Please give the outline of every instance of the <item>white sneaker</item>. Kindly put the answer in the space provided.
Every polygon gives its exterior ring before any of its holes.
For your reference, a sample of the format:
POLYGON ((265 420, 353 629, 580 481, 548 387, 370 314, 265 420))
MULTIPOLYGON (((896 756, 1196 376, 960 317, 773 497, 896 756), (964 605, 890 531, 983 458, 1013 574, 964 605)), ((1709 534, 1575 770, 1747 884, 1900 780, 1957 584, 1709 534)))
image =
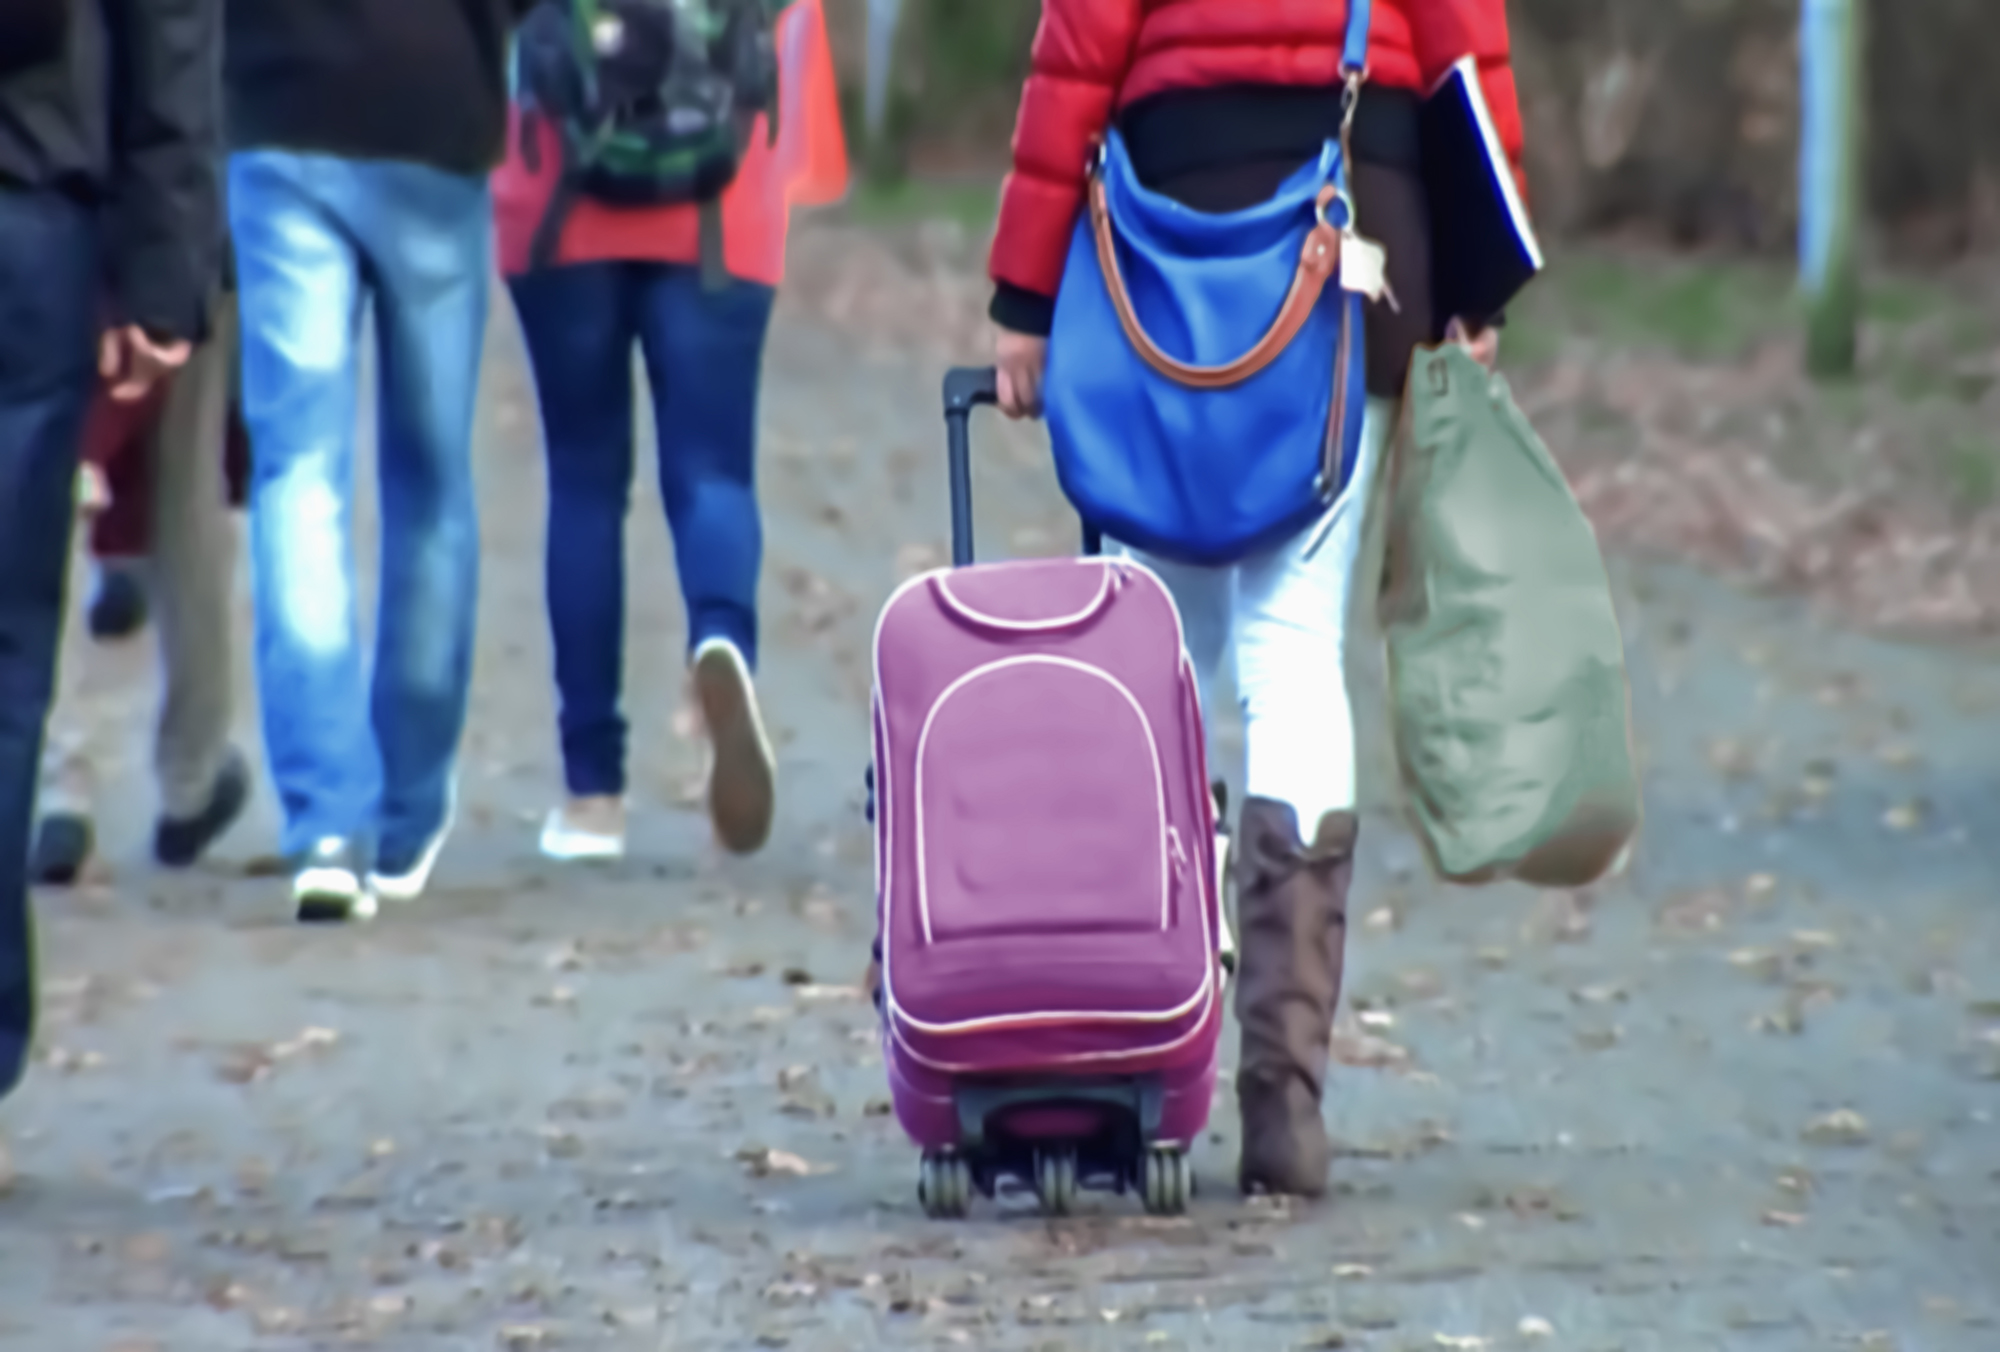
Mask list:
POLYGON ((748 854, 760 849, 770 836, 775 808, 775 757, 764 728, 747 662, 736 646, 727 639, 711 638, 698 645, 692 663, 696 694, 713 753, 708 786, 708 806, 718 839, 731 853, 748 854))
POLYGON ((457 788, 455 778, 448 786, 444 818, 416 861, 408 870, 400 874, 370 873, 369 885, 377 895, 392 902, 407 903, 419 899, 425 891, 443 846, 455 823, 457 803, 457 788))
POLYGON ((542 830, 539 844, 541 853, 549 859, 564 862, 617 860, 625 854, 625 807, 622 799, 611 796, 573 797, 549 813, 542 830))
POLYGON ((296 918, 302 923, 337 923, 372 919, 377 913, 377 900, 354 865, 354 847, 345 839, 330 836, 316 843, 294 876, 292 894, 296 918))

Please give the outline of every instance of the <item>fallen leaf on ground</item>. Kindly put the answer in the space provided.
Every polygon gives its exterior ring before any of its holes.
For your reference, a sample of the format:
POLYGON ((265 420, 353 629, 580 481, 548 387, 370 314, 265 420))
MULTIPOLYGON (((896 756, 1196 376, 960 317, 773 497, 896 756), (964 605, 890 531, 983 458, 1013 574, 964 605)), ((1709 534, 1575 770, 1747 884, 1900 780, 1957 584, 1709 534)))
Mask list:
POLYGON ((794 987, 794 996, 800 1000, 808 1003, 857 1002, 865 999, 865 992, 858 986, 799 984, 794 987))
POLYGON ((1752 745, 1742 739, 1719 737, 1708 740, 1705 749, 1705 756, 1712 770, 1725 779, 1740 780, 1754 776, 1758 767, 1758 753, 1752 745))
POLYGON ((761 1147, 749 1147, 737 1153, 737 1159, 752 1177, 760 1178, 782 1175, 805 1177, 832 1172, 832 1166, 814 1164, 793 1153, 761 1147))
POLYGON ((72 1074, 101 1068, 106 1062, 106 1057, 101 1053, 91 1050, 76 1050, 52 1046, 44 1055, 43 1060, 46 1066, 57 1073, 72 1074))
POLYGON ((1768 1035, 1795 1036, 1804 1031, 1804 1015, 1802 1009, 1789 1003, 1776 1010, 1768 1011, 1753 1018, 1750 1025, 1752 1031, 1768 1035))
POLYGON ((1727 893, 1714 887, 1676 894, 1668 899, 1658 911, 1657 920, 1662 928, 1678 933, 1689 934, 1714 931, 1721 928, 1732 905, 1727 893))
POLYGON ((1883 820, 1885 826, 1894 831, 1907 833, 1921 826, 1926 815, 1927 806, 1921 799, 1891 807, 1884 815, 1883 820))
POLYGON ((1828 1113, 1809 1122, 1802 1132, 1803 1138, 1813 1144, 1833 1146, 1858 1146, 1866 1144, 1871 1138, 1870 1126, 1861 1115, 1851 1110, 1843 1109, 1828 1113))
POLYGON ((1547 1319, 1536 1316, 1527 1316, 1522 1318, 1517 1326, 1517 1331, 1520 1336, 1526 1338, 1545 1338, 1554 1336, 1554 1328, 1547 1319))
POLYGON ((1579 943, 1589 938, 1593 925, 1594 900, 1588 893, 1567 891, 1547 894, 1538 899, 1528 926, 1531 936, 1552 943, 1579 943))
POLYGON ((1762 1213, 1761 1222, 1768 1226, 1784 1228, 1796 1227, 1803 1224, 1806 1218, 1803 1214, 1774 1210, 1768 1210, 1762 1213))
POLYGON ((307 1027, 295 1038, 274 1044, 270 1049, 276 1059, 285 1059, 312 1049, 330 1047, 338 1042, 340 1035, 336 1030, 322 1027, 307 1027))
POLYGON ((1896 769, 1909 769, 1920 765, 1923 760, 1921 753, 1907 742, 1891 742, 1881 747, 1877 753, 1877 757, 1883 765, 1896 769))
POLYGON ((286 1307, 274 1307, 253 1312, 252 1323, 257 1333, 264 1336, 276 1336, 294 1332, 301 1328, 304 1321, 300 1312, 286 1307))
POLYGON ((1349 1067, 1390 1070, 1400 1070, 1408 1067, 1412 1058, 1407 1049, 1362 1030, 1351 1016, 1343 1016, 1336 1024, 1330 1039, 1331 1054, 1338 1063, 1349 1067))
POLYGON ((1460 1349, 1464 1352, 1474 1352, 1489 1346, 1491 1339, 1473 1335, 1450 1335, 1442 1333, 1437 1333, 1432 1336, 1436 1346, 1452 1349, 1460 1349))

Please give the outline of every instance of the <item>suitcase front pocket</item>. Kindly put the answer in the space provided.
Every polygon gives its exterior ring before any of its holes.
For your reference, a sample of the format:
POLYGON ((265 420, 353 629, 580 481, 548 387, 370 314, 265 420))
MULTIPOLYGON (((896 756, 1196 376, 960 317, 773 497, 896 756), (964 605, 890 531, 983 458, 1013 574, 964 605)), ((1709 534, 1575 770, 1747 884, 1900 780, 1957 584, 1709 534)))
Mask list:
POLYGON ((919 911, 926 944, 1011 936, 1161 933, 1173 922, 1172 878, 1165 787, 1157 742, 1141 705, 1128 689, 1101 668, 1056 655, 1026 655, 997 661, 969 672, 948 688, 929 712, 916 753, 915 836, 919 911))

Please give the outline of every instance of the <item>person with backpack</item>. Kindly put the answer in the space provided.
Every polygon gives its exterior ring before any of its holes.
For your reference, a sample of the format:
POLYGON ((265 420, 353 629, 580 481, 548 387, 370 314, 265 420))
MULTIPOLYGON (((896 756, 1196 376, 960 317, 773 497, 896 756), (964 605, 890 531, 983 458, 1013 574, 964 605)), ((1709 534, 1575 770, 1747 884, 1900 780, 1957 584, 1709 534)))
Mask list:
POLYGON ((757 589, 763 540, 754 478, 760 367, 776 287, 782 279, 790 208, 831 201, 844 192, 847 169, 832 63, 820 0, 598 0, 544 4, 523 23, 517 53, 517 97, 507 161, 493 179, 499 248, 536 381, 547 459, 546 599, 553 642, 566 799, 549 813, 539 840, 544 855, 561 860, 616 858, 625 851, 626 724, 620 710, 625 618, 624 530, 634 466, 633 347, 643 356, 655 412, 659 480, 686 608, 689 674, 709 739, 708 806, 718 842, 736 854, 760 849, 773 827, 776 766, 752 681, 758 658, 757 589))
POLYGON ((505 133, 506 49, 522 0, 229 0, 225 76, 230 144, 228 191, 240 307, 243 411, 254 453, 249 513, 255 584, 256 665, 269 770, 285 814, 280 852, 293 864, 292 903, 301 922, 337 922, 374 915, 378 896, 406 902, 422 894, 454 818, 456 764, 472 674, 480 544, 470 446, 488 312, 492 217, 485 176, 500 159, 505 133), (372 311, 378 377, 379 593, 372 664, 362 652, 352 534, 354 459, 363 316, 372 311))
POLYGON ((1233 847, 1238 899, 1240 1184, 1244 1190, 1315 1196, 1326 1190, 1331 1151, 1321 1107, 1341 978, 1357 821, 1352 716, 1344 685, 1344 630, 1370 481, 1394 419, 1414 347, 1450 336, 1493 361, 1496 316, 1433 314, 1429 209, 1419 127, 1423 96, 1459 61, 1472 57, 1497 136, 1518 180, 1522 139, 1503 0, 1045 0, 990 257, 1000 405, 1013 417, 1047 414, 1065 488, 1154 537, 1121 545, 1157 571, 1175 595, 1205 700, 1225 658, 1232 664, 1246 725, 1246 792, 1233 847), (1285 274, 1259 313, 1232 313, 1218 287, 1202 292, 1190 254, 1231 255, 1253 276, 1259 247, 1295 218, 1304 248, 1266 251, 1285 274), (1179 304, 1234 330, 1209 353, 1166 355, 1176 340, 1199 347, 1214 334, 1158 322, 1179 304), (1162 408, 1206 426, 1234 421, 1242 433, 1195 447, 1176 440, 1162 408), (1318 475, 1280 473, 1279 451, 1324 458, 1318 475), (1194 495, 1160 465, 1170 460, 1219 489, 1194 495), (1257 520, 1229 515, 1276 493, 1257 520))

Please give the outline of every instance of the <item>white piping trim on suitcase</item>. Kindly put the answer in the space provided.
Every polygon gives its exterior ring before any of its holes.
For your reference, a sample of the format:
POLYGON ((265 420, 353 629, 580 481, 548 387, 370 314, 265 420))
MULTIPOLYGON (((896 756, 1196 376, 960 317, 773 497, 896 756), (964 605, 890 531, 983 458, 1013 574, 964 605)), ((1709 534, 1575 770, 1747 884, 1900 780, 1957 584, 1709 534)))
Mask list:
MULTIPOLYGON (((876 821, 880 827, 880 855, 876 860, 876 938, 882 942, 882 1005, 890 1006, 890 940, 890 903, 896 882, 896 819, 890 810, 888 791, 888 764, 877 763, 876 768, 876 821)), ((946 570, 932 568, 896 584, 876 618, 876 630, 870 651, 870 661, 874 667, 874 695, 870 701, 882 723, 882 732, 873 742, 888 753, 889 762, 896 760, 896 750, 888 738, 888 708, 882 704, 882 632, 900 600, 946 570)))
POLYGON ((1044 632, 1073 628, 1092 618, 1100 611, 1111 594, 1113 581, 1113 565, 1107 562, 1101 565, 1098 590, 1083 608, 1071 614, 1038 620, 1010 620, 983 612, 958 597, 949 586, 949 572, 935 577, 935 590, 944 602, 954 613, 977 624, 1017 633, 1044 632))
MULTIPOLYGON (((1196 998, 1208 1006, 1199 1018, 1182 1034, 1168 1041, 1143 1047, 1035 1058, 1036 1068, 1044 1070, 1058 1067, 1149 1059, 1174 1051, 1202 1036, 1216 1017, 1213 1008, 1219 994, 1212 974, 1196 998)), ((945 1061, 926 1056, 915 1048, 903 1034, 901 1023, 892 1018, 889 1023, 889 1037, 915 1062, 932 1071, 946 1074, 967 1073, 993 1073, 993 1066, 945 1061)), ((1108 1021, 1109 1016, 1046 1014, 1001 1021, 1011 1027, 1024 1028, 1051 1024, 1108 1021)))
POLYGON ((1130 706, 1145 737, 1154 780, 1161 872, 1160 929, 1170 929, 1173 871, 1168 836, 1171 826, 1166 804, 1164 770, 1160 762, 1158 742, 1143 705, 1125 684, 1099 667, 1056 654, 1022 654, 990 662, 960 675, 941 692, 928 712, 917 742, 914 795, 918 903, 926 944, 935 942, 928 900, 928 879, 923 789, 927 759, 927 744, 938 717, 952 697, 976 681, 1009 670, 1032 666, 1053 666, 1093 677, 1112 687, 1130 706))

